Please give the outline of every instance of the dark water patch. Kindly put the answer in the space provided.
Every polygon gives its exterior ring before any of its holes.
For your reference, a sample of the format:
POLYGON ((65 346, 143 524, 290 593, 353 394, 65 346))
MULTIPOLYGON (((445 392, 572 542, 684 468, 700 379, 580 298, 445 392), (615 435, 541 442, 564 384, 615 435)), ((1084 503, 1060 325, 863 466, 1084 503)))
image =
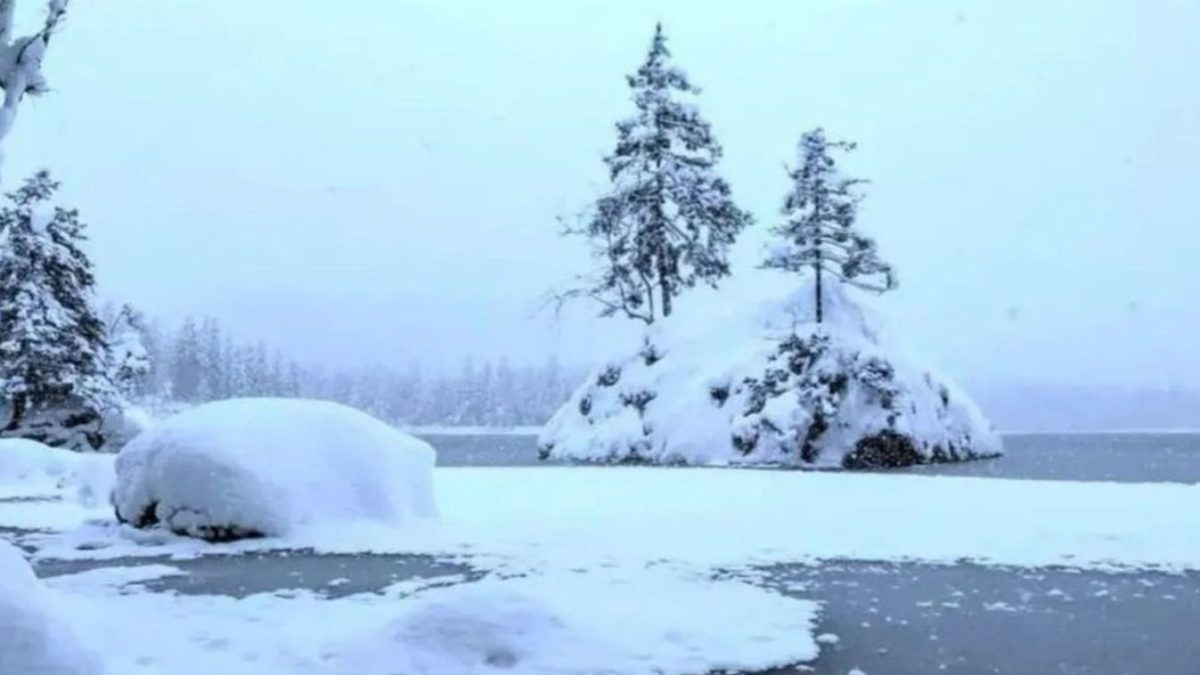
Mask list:
POLYGON ((1171 675, 1193 671, 1200 660, 1200 643, 1194 639, 1195 626, 1200 625, 1200 574, 1110 573, 1062 569, 1012 569, 963 564, 952 566, 850 562, 830 562, 820 565, 775 565, 758 570, 754 582, 790 596, 820 600, 825 607, 817 632, 823 639, 821 658, 806 666, 765 671, 758 675, 780 675, 800 672, 843 675, 857 668, 869 675, 984 674, 1106 674, 1171 675))
POLYGON ((918 467, 900 470, 905 473, 1021 479, 1127 482, 1163 482, 1200 483, 1200 434, 1115 434, 1045 434, 1009 435, 1004 437, 1005 455, 999 458, 965 463, 918 467))
MULTIPOLYGON (((1083 481, 1200 483, 1200 434, 1111 434, 1042 434, 1008 435, 1004 437, 1005 454, 998 458, 936 464, 880 471, 886 473, 988 477, 993 478, 1083 481)), ((539 460, 535 435, 430 435, 424 437, 438 450, 438 464, 445 467, 464 466, 485 466, 508 467, 554 465, 539 460)))
POLYGON ((431 434, 420 436, 437 450, 437 462, 439 466, 536 466, 546 464, 538 460, 537 438, 533 435, 499 434, 455 434, 435 435, 431 434))
POLYGON ((43 561, 34 566, 38 576, 46 578, 103 568, 160 564, 178 568, 182 574, 128 584, 154 592, 174 592, 189 595, 218 595, 237 598, 258 594, 297 590, 313 591, 332 599, 362 593, 378 593, 394 583, 450 576, 458 576, 458 582, 469 582, 483 577, 485 573, 461 561, 420 554, 387 555, 373 554, 319 554, 309 551, 276 551, 233 555, 213 555, 184 560, 174 560, 167 557, 133 558, 98 561, 43 561))

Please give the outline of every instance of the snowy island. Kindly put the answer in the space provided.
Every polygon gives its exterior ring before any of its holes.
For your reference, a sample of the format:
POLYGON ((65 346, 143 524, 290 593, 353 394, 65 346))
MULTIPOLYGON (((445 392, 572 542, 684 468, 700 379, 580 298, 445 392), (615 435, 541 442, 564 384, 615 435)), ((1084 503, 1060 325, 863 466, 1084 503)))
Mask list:
POLYGON ((717 314, 707 305, 694 317, 682 312, 652 331, 636 354, 610 361, 596 370, 546 426, 539 440, 543 459, 608 463, 743 464, 860 469, 955 461, 994 456, 1001 452, 1000 439, 972 401, 950 381, 922 365, 884 337, 878 321, 848 299, 836 285, 825 290, 825 304, 839 320, 820 324, 802 318, 813 314, 812 287, 774 301, 717 314))
POLYGON ((552 418, 538 440, 542 459, 608 463, 739 464, 866 469, 965 460, 1000 455, 1001 440, 971 400, 949 381, 905 355, 854 295, 862 291, 879 294, 896 288, 896 274, 856 223, 862 180, 840 175, 832 151, 853 149, 853 143, 828 140, 821 128, 803 134, 781 223, 773 228, 760 268, 783 272, 750 294, 713 293, 701 307, 693 286, 716 288, 733 275, 727 252, 751 218, 732 204, 727 184, 713 172, 721 151, 693 106, 672 98, 696 93, 683 74, 665 63, 669 55, 659 33, 645 64, 630 81, 640 113, 619 125, 618 148, 609 158, 613 190, 596 202, 590 221, 577 232, 589 238, 599 270, 571 295, 597 301, 604 316, 623 316, 646 324, 641 346, 600 366, 552 418), (778 298, 778 288, 797 290, 778 298))

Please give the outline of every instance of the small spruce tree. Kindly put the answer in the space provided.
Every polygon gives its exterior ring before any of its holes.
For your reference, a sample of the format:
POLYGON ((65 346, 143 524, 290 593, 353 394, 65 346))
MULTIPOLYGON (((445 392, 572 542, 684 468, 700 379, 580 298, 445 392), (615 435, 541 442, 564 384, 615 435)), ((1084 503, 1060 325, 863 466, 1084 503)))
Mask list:
POLYGON ((730 272, 728 249, 752 218, 732 201, 729 185, 714 170, 723 153, 709 126, 689 99, 699 91, 681 70, 672 66, 661 24, 657 26, 647 57, 636 73, 627 77, 637 111, 632 117, 617 124, 618 140, 614 153, 607 157, 612 190, 597 201, 585 226, 568 232, 588 237, 601 269, 580 288, 565 295, 588 297, 603 306, 602 315, 622 314, 649 324, 672 313, 674 301, 681 291, 699 282, 714 286, 730 272))
POLYGON ((95 416, 119 401, 119 395, 110 378, 106 327, 91 305, 95 282, 91 264, 79 245, 86 238, 77 211, 49 205, 58 184, 43 170, 28 179, 20 189, 7 195, 9 203, 0 210, 0 387, 12 407, 6 431, 18 431, 27 412, 34 407, 67 407, 95 416))
POLYGON ((788 173, 793 181, 793 189, 786 197, 783 212, 785 221, 771 230, 783 240, 771 246, 762 266, 798 273, 813 272, 815 280, 815 316, 817 324, 823 321, 823 285, 827 274, 835 281, 878 293, 894 289, 898 283, 892 267, 879 256, 874 240, 856 229, 857 207, 862 198, 855 188, 865 181, 840 176, 830 150, 853 150, 854 143, 827 140, 821 128, 803 134, 799 147, 800 165, 788 173))

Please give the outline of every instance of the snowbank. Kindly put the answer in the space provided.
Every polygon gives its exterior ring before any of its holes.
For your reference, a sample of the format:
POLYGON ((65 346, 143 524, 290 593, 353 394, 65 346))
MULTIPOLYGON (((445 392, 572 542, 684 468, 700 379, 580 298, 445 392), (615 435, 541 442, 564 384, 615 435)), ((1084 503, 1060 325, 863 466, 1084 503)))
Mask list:
POLYGON ((214 540, 286 535, 306 527, 355 521, 400 525, 413 518, 433 517, 432 470, 435 452, 428 444, 405 434, 364 413, 330 402, 280 399, 239 399, 201 405, 167 420, 135 438, 117 455, 114 503, 118 519, 140 528, 160 526, 180 534, 214 540))
POLYGON ((53 448, 34 441, 22 439, 2 439, 0 443, 0 498, 62 496, 64 492, 75 492, 80 501, 89 506, 104 502, 110 493, 113 481, 111 457, 89 453, 79 453, 59 448, 53 448))
POLYGON ((543 458, 602 462, 733 463, 856 468, 908 465, 997 455, 1001 450, 1000 439, 972 401, 949 381, 921 365, 885 336, 880 323, 834 286, 826 295, 826 323, 812 324, 812 287, 805 287, 780 299, 758 304, 720 305, 694 302, 647 334, 639 349, 600 366, 548 423, 539 440, 543 458))
POLYGON ((74 632, 60 616, 50 596, 37 579, 19 551, 0 539, 0 675, 92 675, 104 672, 103 664, 95 653, 82 645, 74 632))
POLYGON ((401 672, 410 675, 480 675, 504 670, 525 675, 579 673, 638 674, 652 672, 665 675, 732 671, 749 672, 814 660, 819 650, 812 636, 817 607, 814 602, 791 599, 738 582, 697 578, 689 579, 648 568, 627 576, 598 573, 574 573, 507 579, 488 578, 475 583, 427 591, 400 604, 408 608, 386 628, 348 648, 338 660, 339 672, 381 675, 401 672))

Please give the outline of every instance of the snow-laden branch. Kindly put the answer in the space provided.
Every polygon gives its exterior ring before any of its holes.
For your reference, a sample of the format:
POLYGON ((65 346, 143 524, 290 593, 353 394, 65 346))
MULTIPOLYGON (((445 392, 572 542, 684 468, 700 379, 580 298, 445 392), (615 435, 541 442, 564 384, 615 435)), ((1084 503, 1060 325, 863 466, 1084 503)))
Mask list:
POLYGON ((34 34, 13 39, 14 28, 13 23, 16 0, 0 0, 0 86, 4 91, 3 105, 0 109, 0 145, 12 128, 19 105, 27 94, 36 96, 46 92, 48 87, 40 70, 51 36, 65 17, 68 0, 49 0, 47 14, 42 28, 34 34))

